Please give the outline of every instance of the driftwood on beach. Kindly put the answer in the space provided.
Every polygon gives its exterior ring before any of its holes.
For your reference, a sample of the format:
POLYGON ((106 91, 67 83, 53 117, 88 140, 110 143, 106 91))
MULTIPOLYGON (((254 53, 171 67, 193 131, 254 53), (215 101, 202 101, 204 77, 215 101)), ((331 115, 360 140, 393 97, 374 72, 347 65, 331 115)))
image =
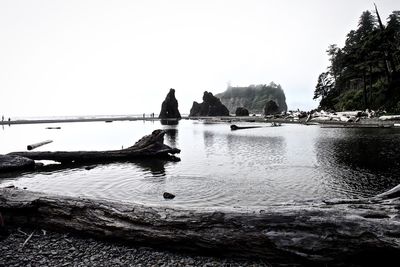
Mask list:
POLYGON ((92 162, 115 161, 150 157, 155 158, 169 158, 175 154, 180 153, 180 150, 176 148, 172 148, 164 143, 164 138, 165 132, 161 130, 156 130, 151 134, 143 137, 132 146, 125 149, 104 151, 59 151, 21 152, 15 152, 7 154, 10 156, 18 156, 28 158, 34 160, 50 160, 63 163, 71 163, 92 162))
POLYGON ((367 199, 337 200, 326 202, 312 202, 276 204, 256 209, 236 209, 232 208, 210 209, 186 209, 144 205, 50 195, 15 189, 0 189, 0 210, 6 226, 19 226, 26 225, 59 231, 68 231, 103 238, 110 238, 127 242, 200 252, 208 252, 267 259, 271 263, 292 263, 339 265, 347 266, 365 261, 369 264, 375 260, 381 263, 391 259, 397 259, 400 252, 400 186, 390 192, 376 197, 367 199))

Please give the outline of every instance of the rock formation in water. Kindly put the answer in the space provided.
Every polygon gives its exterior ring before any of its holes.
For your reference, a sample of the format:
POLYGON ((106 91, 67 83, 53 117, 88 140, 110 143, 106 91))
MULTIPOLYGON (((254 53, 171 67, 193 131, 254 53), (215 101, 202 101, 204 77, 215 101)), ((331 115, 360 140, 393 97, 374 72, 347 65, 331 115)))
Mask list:
POLYGON ((271 100, 270 100, 265 104, 264 109, 264 115, 272 115, 280 113, 280 109, 278 105, 275 101, 271 100))
POLYGON ((205 91, 203 97, 203 102, 200 104, 194 101, 189 116, 229 116, 229 110, 221 103, 220 99, 216 97, 210 92, 205 91))
POLYGON ((236 116, 249 116, 249 112, 246 108, 242 107, 238 107, 235 112, 236 116))
POLYGON ((159 116, 159 118, 163 119, 172 118, 176 118, 180 119, 181 117, 180 113, 178 109, 178 102, 176 98, 175 97, 175 90, 171 88, 165 99, 162 104, 161 110, 159 116))
POLYGON ((237 107, 243 107, 249 110, 250 114, 251 113, 263 114, 265 104, 270 100, 274 100, 278 104, 279 108, 279 112, 287 111, 287 107, 285 95, 283 90, 281 86, 272 82, 268 85, 251 85, 247 87, 233 87, 229 86, 225 92, 215 95, 220 98, 222 103, 228 108, 231 113, 234 113, 237 107))

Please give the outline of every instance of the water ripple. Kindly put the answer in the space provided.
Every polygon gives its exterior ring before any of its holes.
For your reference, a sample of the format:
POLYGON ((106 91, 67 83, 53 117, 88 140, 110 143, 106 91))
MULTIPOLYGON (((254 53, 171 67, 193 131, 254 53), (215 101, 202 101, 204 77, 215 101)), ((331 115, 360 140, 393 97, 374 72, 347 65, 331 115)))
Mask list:
MULTIPOLYGON (((107 139, 107 146, 113 148, 132 143, 132 136, 137 139, 155 129, 160 128, 167 130, 166 142, 181 149, 181 162, 169 162, 158 160, 104 164, 63 169, 60 165, 45 171, 12 175, 1 175, 0 186, 12 184, 32 190, 67 195, 154 204, 176 205, 190 207, 235 206, 260 206, 272 203, 311 199, 321 199, 341 197, 355 198, 371 196, 386 190, 400 183, 400 179, 397 175, 400 170, 400 130, 322 129, 316 126, 288 125, 280 127, 267 127, 231 132, 228 124, 204 124, 199 122, 183 121, 176 125, 159 125, 155 123, 132 122, 107 124, 86 124, 66 125, 60 133, 59 140, 54 144, 67 146, 82 134, 87 132, 83 139, 83 144, 71 144, 71 148, 83 146, 88 142, 95 147, 96 143, 91 136, 97 136, 102 145, 107 139), (177 196, 171 200, 164 200, 163 195, 164 191, 172 193, 177 196)), ((42 132, 35 126, 21 126, 24 131, 31 129, 32 134, 41 136, 42 132)), ((7 134, 5 140, 9 139, 12 134, 7 134)), ((21 133, 12 133, 19 138, 21 133)))

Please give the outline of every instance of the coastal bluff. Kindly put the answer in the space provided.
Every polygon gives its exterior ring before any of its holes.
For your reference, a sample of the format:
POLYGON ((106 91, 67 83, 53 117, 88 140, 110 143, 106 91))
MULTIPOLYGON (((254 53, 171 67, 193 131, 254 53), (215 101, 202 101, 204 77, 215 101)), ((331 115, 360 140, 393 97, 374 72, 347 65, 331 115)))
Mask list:
POLYGON ((245 87, 236 87, 228 86, 227 90, 222 93, 214 95, 219 98, 223 104, 229 109, 230 113, 235 113, 237 107, 244 107, 251 113, 261 114, 264 112, 264 108, 267 102, 272 100, 277 104, 279 108, 278 112, 287 112, 287 107, 285 94, 281 86, 272 82, 268 85, 252 85, 245 87))

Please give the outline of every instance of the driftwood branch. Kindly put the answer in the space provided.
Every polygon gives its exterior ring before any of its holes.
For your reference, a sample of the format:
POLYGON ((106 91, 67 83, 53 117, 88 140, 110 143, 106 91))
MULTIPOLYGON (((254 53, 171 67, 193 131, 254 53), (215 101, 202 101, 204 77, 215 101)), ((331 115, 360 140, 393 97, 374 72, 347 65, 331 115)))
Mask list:
POLYGON ((155 158, 168 158, 172 155, 180 152, 180 150, 176 148, 172 148, 164 144, 164 136, 165 132, 161 130, 156 130, 151 134, 143 137, 132 146, 128 148, 119 150, 99 151, 59 151, 53 152, 49 151, 37 152, 17 152, 9 153, 10 156, 19 156, 35 160, 51 160, 64 163, 96 162, 126 160, 150 157, 155 158))
POLYGON ((260 128, 263 126, 238 126, 234 124, 233 123, 230 127, 231 130, 236 130, 245 129, 260 128))
POLYGON ((35 143, 27 146, 27 150, 32 150, 38 147, 54 142, 51 140, 46 140, 46 141, 35 143))
POLYGON ((172 248, 240 256, 266 258, 271 264, 275 262, 339 264, 347 266, 351 263, 376 259, 380 261, 382 256, 396 259, 400 252, 400 197, 390 198, 393 194, 368 199, 338 200, 323 202, 308 202, 293 204, 278 204, 256 209, 185 209, 143 205, 49 195, 14 189, 0 189, 0 212, 3 216, 6 225, 22 225, 26 224, 59 231, 70 231, 102 238, 112 238, 122 241, 172 248))

